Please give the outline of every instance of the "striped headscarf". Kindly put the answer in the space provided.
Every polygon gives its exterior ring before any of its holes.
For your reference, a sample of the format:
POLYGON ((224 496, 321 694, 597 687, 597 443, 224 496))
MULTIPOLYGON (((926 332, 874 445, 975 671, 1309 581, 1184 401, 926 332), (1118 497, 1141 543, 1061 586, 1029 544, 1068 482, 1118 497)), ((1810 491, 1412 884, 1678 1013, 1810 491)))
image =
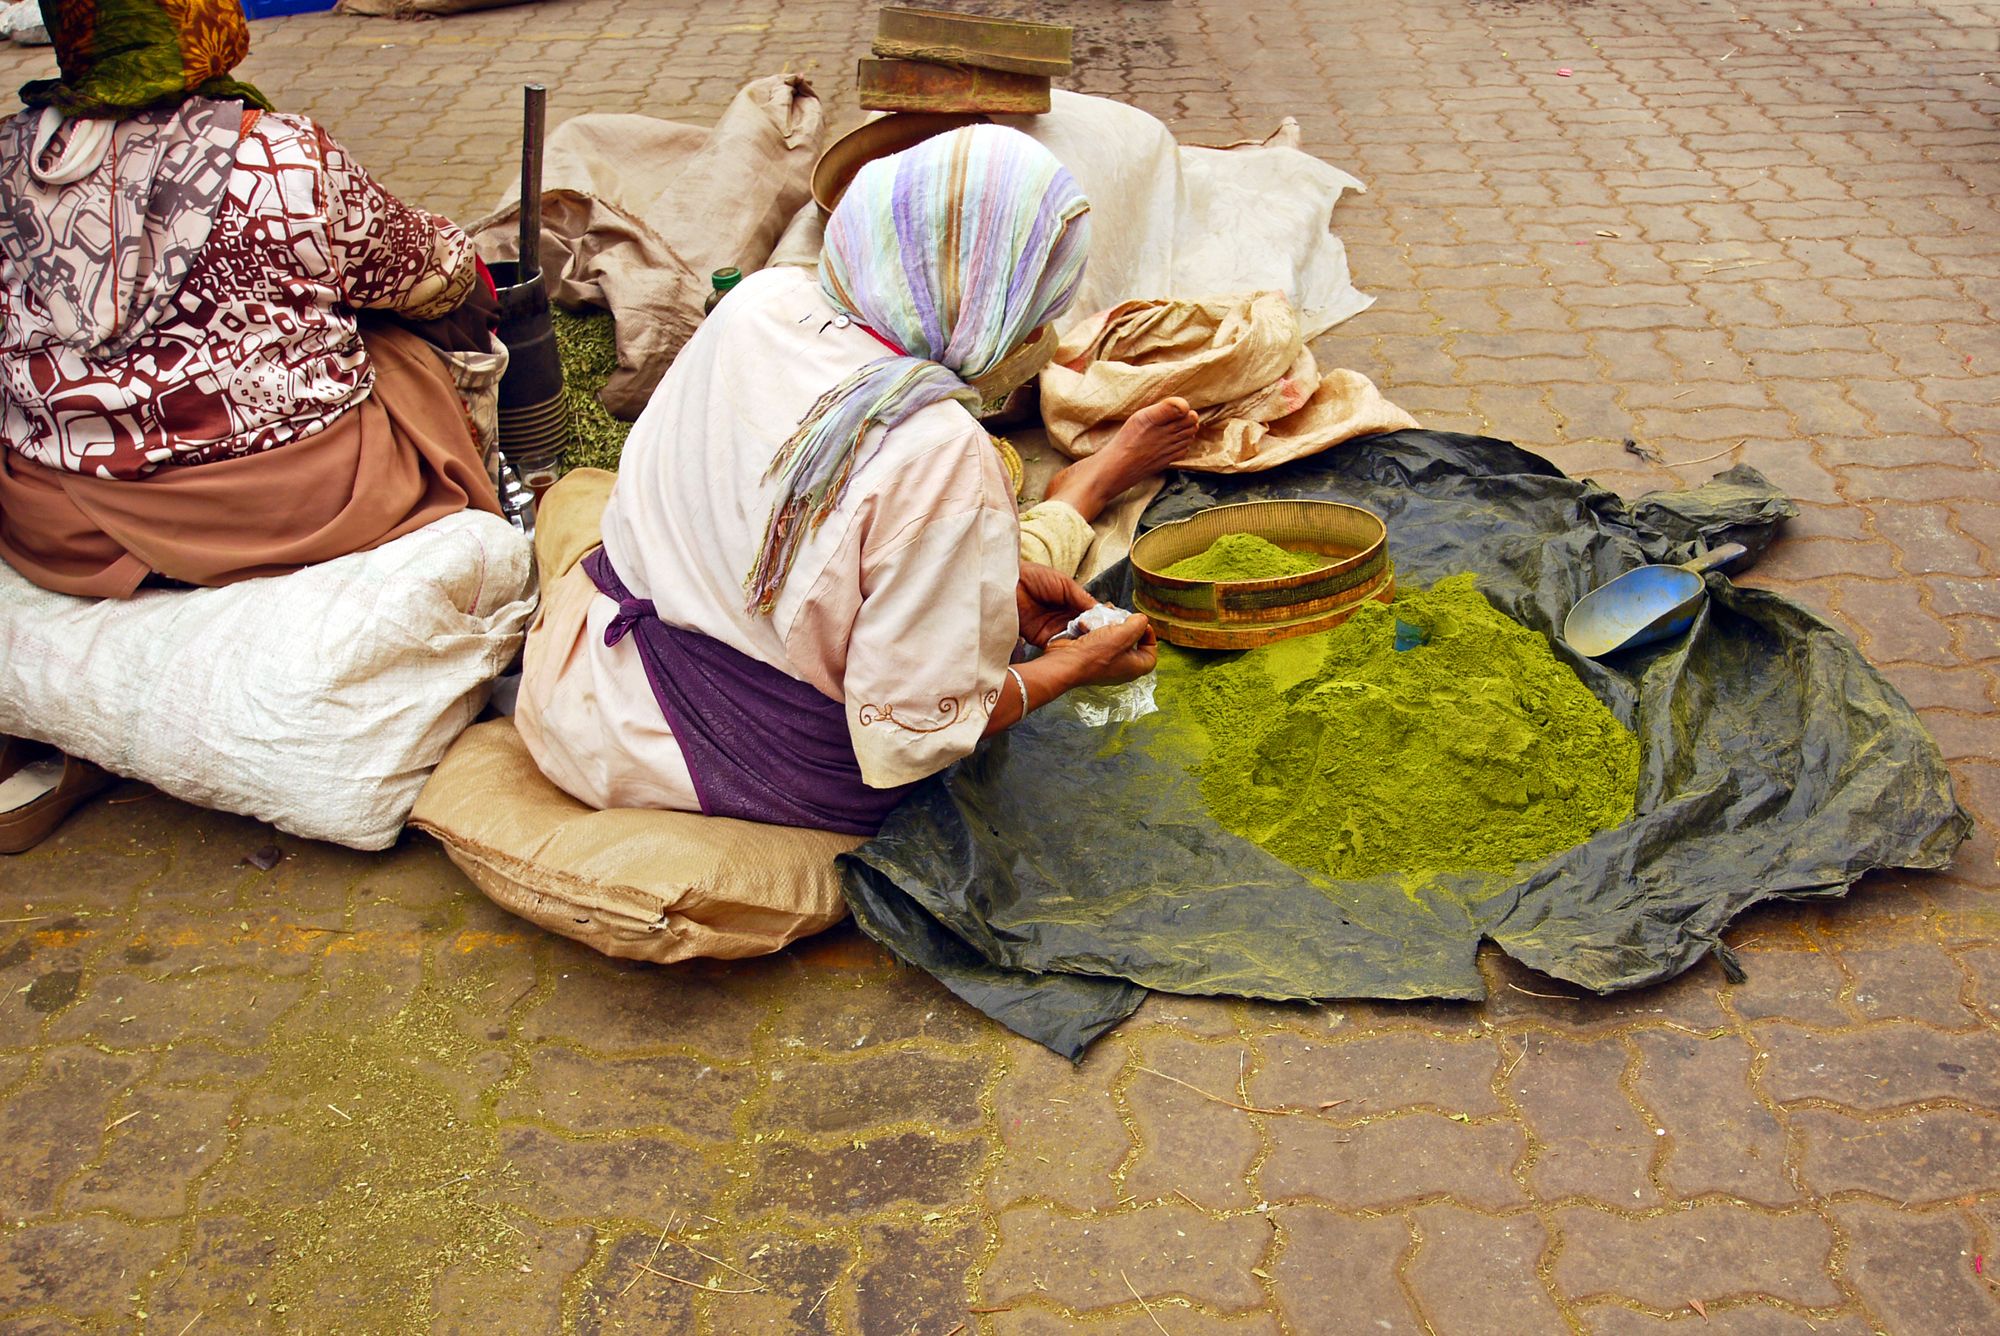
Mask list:
POLYGON ((777 453, 767 474, 783 482, 746 588, 752 611, 771 612, 800 545, 839 504, 852 474, 863 438, 872 427, 891 428, 924 407, 951 398, 976 408, 981 397, 971 386, 1068 305, 1079 283, 1089 246, 1087 202, 1075 180, 1048 150, 1017 130, 980 124, 933 138, 901 153, 869 163, 856 175, 828 222, 820 269, 821 287, 832 305, 908 354, 872 360, 821 396, 777 453))

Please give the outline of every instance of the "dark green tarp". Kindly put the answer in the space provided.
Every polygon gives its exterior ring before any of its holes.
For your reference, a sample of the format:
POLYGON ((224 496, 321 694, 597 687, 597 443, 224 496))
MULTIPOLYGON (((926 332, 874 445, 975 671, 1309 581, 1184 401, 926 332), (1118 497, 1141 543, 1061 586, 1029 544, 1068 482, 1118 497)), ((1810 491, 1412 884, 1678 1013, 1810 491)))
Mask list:
MULTIPOLYGON (((1764 899, 1837 896, 1870 868, 1944 866, 1969 830, 1937 748, 1914 713, 1844 635, 1792 601, 1711 576, 1708 606, 1685 639, 1596 662, 1577 658, 1556 637, 1567 609, 1593 586, 1644 562, 1676 562, 1730 540, 1761 552, 1796 508, 1752 469, 1740 466, 1698 489, 1625 501, 1501 440, 1411 430, 1368 439, 1266 474, 1178 479, 1145 513, 1144 528, 1233 501, 1305 497, 1362 505, 1385 517, 1402 588, 1470 570, 1496 608, 1551 637, 1557 653, 1642 741, 1637 811, 1628 823, 1508 878, 1444 878, 1414 896, 1395 878, 1323 884, 1215 824, 1183 768, 1117 743, 1119 726, 1085 727, 1058 702, 911 793, 876 838, 841 860, 849 903, 863 930, 1007 1026, 1071 1057, 1136 1007, 1145 989, 1272 998, 1479 998, 1485 991, 1474 957, 1482 938, 1548 975, 1603 992, 1669 979, 1714 949, 1731 919, 1764 899)), ((1129 569, 1120 566, 1098 582, 1098 596, 1129 604, 1129 569)))

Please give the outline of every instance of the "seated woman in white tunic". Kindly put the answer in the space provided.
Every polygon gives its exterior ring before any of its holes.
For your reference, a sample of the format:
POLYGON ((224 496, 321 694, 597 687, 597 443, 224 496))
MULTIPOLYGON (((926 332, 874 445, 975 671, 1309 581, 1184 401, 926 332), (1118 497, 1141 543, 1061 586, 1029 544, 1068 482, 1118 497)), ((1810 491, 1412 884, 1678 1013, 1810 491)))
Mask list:
MULTIPOLYGON (((871 834, 908 786, 969 754, 979 742, 1077 685, 1128 682, 1153 668, 1154 638, 1143 616, 1052 645, 1049 638, 1095 601, 1066 573, 1024 563, 1012 484, 993 441, 968 411, 1034 373, 1030 354, 1073 295, 1088 249, 1087 201, 1055 158, 1025 135, 977 125, 864 167, 830 220, 821 270, 768 269, 744 280, 689 341, 632 431, 603 521, 603 546, 545 591, 545 610, 529 638, 516 725, 536 762, 552 781, 590 806, 664 808, 871 834), (1045 652, 1014 664, 1022 641, 1045 652)), ((1118 444, 1060 474, 1050 496, 1088 521, 1115 494, 1185 452, 1196 425, 1184 402, 1171 400, 1135 417, 1118 444)))

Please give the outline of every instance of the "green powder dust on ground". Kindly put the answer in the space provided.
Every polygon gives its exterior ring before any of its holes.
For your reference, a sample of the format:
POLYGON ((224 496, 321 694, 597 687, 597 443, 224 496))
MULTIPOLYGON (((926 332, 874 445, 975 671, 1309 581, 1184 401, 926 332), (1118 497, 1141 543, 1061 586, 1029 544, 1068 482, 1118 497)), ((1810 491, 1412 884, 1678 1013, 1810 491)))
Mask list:
POLYGON ((267 1266, 233 1329, 295 1333, 425 1331, 441 1278, 500 1295, 536 1263, 530 1209, 537 1201, 502 1149, 495 1106, 512 1076, 495 1080, 506 1063, 487 1035, 499 1021, 495 1006, 518 986, 498 952, 456 955, 449 973, 434 959, 413 991, 402 997, 407 958, 420 944, 404 928, 357 926, 339 938, 318 970, 319 992, 280 1023, 260 1050, 270 1066, 206 1192, 243 1222, 241 1235, 270 1249, 267 1266))
POLYGON ((554 332, 564 379, 564 397, 569 409, 574 437, 566 458, 566 468, 594 467, 615 471, 632 424, 612 415, 598 400, 598 393, 617 367, 613 316, 604 310, 575 313, 556 308, 552 310, 554 332))
POLYGON ((1339 628, 1226 657, 1162 647, 1158 689, 1162 708, 1192 719, 1207 739, 1206 755, 1194 765, 1204 800, 1219 824, 1305 871, 1340 881, 1400 873, 1417 882, 1448 871, 1504 872, 1562 851, 1630 818, 1637 793, 1639 742, 1552 653, 1544 637, 1497 612, 1465 573, 1386 606, 1371 601, 1339 628), (1405 653, 1393 648, 1397 619, 1428 631, 1429 642, 1405 653))
POLYGON ((1249 532, 1224 534, 1202 552, 1174 563, 1161 573, 1171 578, 1204 581, 1249 581, 1301 574, 1328 564, 1328 559, 1316 553, 1288 550, 1249 532))

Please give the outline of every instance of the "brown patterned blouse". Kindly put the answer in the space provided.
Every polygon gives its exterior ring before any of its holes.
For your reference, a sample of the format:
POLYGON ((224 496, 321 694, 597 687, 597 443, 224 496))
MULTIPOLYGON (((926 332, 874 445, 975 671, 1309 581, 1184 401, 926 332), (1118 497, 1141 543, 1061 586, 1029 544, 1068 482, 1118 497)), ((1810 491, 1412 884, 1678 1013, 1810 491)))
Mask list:
MULTIPOLYGON (((0 445, 51 467, 115 478, 141 477, 163 464, 195 464, 262 452, 314 434, 367 397, 374 377, 357 330, 355 308, 391 310, 422 321, 456 309, 477 278, 472 245, 455 224, 395 199, 314 123, 295 114, 248 114, 213 226, 165 309, 141 331, 85 348, 43 301, 21 265, 0 263, 0 445)), ((71 256, 117 255, 114 237, 63 238, 71 256)))

